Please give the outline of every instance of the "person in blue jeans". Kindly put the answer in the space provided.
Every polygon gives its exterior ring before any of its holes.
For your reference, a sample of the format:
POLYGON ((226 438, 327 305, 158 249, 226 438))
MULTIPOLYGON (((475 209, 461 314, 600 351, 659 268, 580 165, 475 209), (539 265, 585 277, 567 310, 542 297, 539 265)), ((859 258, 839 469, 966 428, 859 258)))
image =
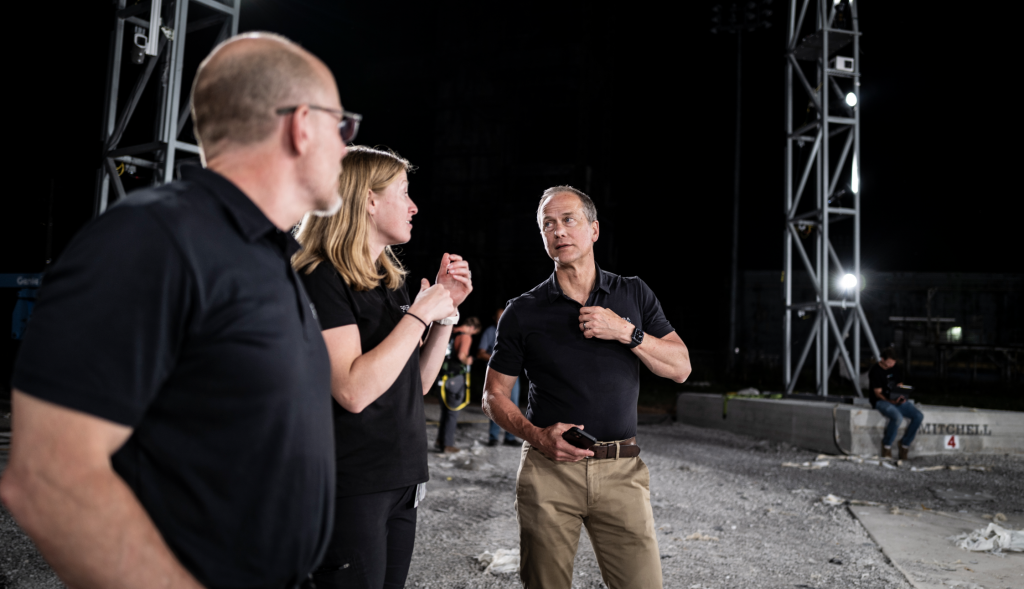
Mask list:
MULTIPOLYGON (((477 358, 485 361, 489 360, 494 349, 496 338, 496 326, 505 309, 500 308, 496 310, 494 317, 494 324, 488 327, 483 333, 481 337, 477 353, 477 358)), ((492 420, 490 423, 488 446, 498 446, 501 428, 492 420)), ((519 401, 520 385, 518 377, 511 390, 511 401, 518 406, 519 401)), ((521 444, 511 433, 505 432, 503 444, 511 446, 517 446, 521 444)))
POLYGON ((908 459, 909 449, 924 418, 923 413, 910 401, 904 396, 903 391, 910 389, 903 384, 903 368, 896 365, 895 352, 891 347, 882 350, 880 361, 869 370, 869 387, 873 393, 869 398, 873 407, 889 419, 882 441, 881 456, 885 458, 892 458, 891 448, 904 418, 909 418, 910 422, 899 446, 899 460, 908 459))

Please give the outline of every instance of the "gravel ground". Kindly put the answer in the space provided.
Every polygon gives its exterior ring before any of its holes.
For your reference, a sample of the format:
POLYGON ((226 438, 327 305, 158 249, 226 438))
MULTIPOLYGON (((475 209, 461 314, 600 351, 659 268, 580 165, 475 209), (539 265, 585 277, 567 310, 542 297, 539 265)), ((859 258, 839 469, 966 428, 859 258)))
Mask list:
MULTIPOLYGON (((1024 455, 955 455, 912 459, 912 465, 967 464, 988 466, 987 471, 951 470, 919 472, 835 461, 821 470, 784 469, 780 463, 812 461, 817 454, 726 432, 670 423, 665 418, 642 416, 646 422, 639 427, 638 438, 652 475, 652 498, 666 589, 759 588, 816 589, 855 587, 885 589, 910 587, 845 508, 823 506, 819 497, 831 493, 847 498, 876 501, 905 508, 964 509, 1024 514, 1024 455), (698 532, 703 539, 685 539, 698 532)), ((487 437, 486 424, 460 424, 456 445, 467 450, 455 455, 429 454, 431 481, 419 515, 417 543, 407 586, 442 589, 519 587, 516 574, 494 575, 482 572, 475 557, 483 552, 519 547, 513 502, 519 448, 479 446, 487 437)), ((61 586, 5 509, 0 509, 0 588, 45 588, 61 586)), ((604 588, 591 546, 584 532, 576 559, 574 588, 604 588)), ((436 427, 428 425, 428 440, 434 440, 436 427)), ((0 452, 0 469, 7 457, 0 452)))

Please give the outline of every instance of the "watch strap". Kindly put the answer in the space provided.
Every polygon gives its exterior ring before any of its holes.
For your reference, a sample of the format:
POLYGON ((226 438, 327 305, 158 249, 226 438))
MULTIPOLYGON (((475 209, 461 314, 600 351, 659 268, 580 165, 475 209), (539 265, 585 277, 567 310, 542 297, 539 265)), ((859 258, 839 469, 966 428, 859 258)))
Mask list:
POLYGON ((456 313, 452 316, 450 316, 439 321, 437 321, 438 324, 444 326, 456 325, 460 319, 460 315, 458 310, 456 308, 456 313))
POLYGON ((644 332, 638 327, 634 329, 634 330, 629 347, 631 349, 636 347, 642 344, 644 337, 644 332))

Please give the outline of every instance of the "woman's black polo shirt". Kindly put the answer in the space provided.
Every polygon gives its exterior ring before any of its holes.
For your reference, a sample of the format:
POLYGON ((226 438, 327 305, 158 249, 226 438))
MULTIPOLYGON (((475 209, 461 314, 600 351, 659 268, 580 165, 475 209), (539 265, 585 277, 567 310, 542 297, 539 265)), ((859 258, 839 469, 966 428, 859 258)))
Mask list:
MULTIPOLYGON (((628 346, 618 342, 585 337, 579 328, 579 311, 583 305, 564 295, 553 272, 550 278, 530 291, 510 301, 498 323, 495 346, 488 367, 506 375, 517 376, 523 368, 530 382, 529 398, 526 418, 535 426, 544 428, 559 422, 584 425, 586 431, 602 442, 627 439, 636 435, 639 382, 639 359, 628 346)), ((660 303, 649 287, 638 277, 625 278, 597 268, 597 280, 585 306, 600 306, 611 310, 651 336, 661 338, 674 331, 662 312, 660 303)))
MULTIPOLYGON (((337 485, 336 496, 341 497, 392 490, 425 482, 429 479, 422 381, 420 375, 419 348, 409 357, 395 381, 381 396, 357 414, 347 411, 337 401, 332 402, 335 432, 337 485)), ((357 325, 363 354, 371 351, 390 335, 409 307, 409 296, 404 286, 391 291, 382 285, 367 291, 354 291, 329 262, 320 262, 310 274, 303 269, 299 273, 316 308, 322 329, 326 330, 347 325, 357 325)))
POLYGON ((131 488, 178 559, 206 587, 281 588, 310 572, 322 556, 333 519, 334 462, 330 408, 330 367, 325 345, 302 284, 289 265, 298 245, 288 234, 278 231, 248 197, 220 175, 200 168, 185 168, 183 181, 137 192, 83 228, 47 275, 15 368, 13 386, 30 395, 134 428, 132 436, 113 457, 114 468, 131 488))

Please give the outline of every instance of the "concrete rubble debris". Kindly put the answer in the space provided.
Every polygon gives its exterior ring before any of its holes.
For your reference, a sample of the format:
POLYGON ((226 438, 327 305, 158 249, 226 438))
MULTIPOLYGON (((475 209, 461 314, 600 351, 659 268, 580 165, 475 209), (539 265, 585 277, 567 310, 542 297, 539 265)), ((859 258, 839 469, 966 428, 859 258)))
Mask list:
POLYGON ((853 499, 848 502, 852 505, 871 506, 879 506, 883 504, 879 502, 853 499))
POLYGON ((874 460, 876 464, 879 459, 879 456, 873 456, 865 455, 861 456, 853 455, 839 455, 819 454, 814 460, 825 460, 846 461, 861 464, 867 461, 874 460))
MULTIPOLYGON (((903 460, 892 461, 877 456, 867 455, 838 455, 820 454, 814 459, 817 461, 843 461, 872 466, 879 466, 891 469, 905 465, 903 460)), ((954 471, 967 470, 981 472, 991 471, 991 467, 980 465, 934 465, 930 466, 910 466, 910 472, 923 472, 945 470, 950 470, 954 471)))
POLYGON ((880 506, 882 503, 871 501, 852 499, 848 500, 833 494, 829 494, 822 497, 822 502, 830 506, 837 506, 847 504, 851 505, 870 506, 880 506))
POLYGON ((965 550, 977 552, 989 552, 1000 556, 1002 551, 1017 552, 1024 552, 1024 531, 1009 530, 991 522, 986 528, 981 528, 969 533, 964 533, 948 538, 955 542, 957 546, 965 550))
POLYGON ((483 568, 483 572, 493 574, 499 574, 514 573, 518 572, 520 563, 520 551, 517 547, 512 549, 498 549, 493 553, 486 551, 475 558, 483 568))
POLYGON ((473 455, 480 456, 486 451, 486 447, 475 439, 470 450, 473 455))
POLYGON ((832 494, 828 494, 822 498, 822 502, 826 504, 826 505, 835 506, 843 505, 847 500, 832 494))
POLYGON ((990 471, 990 467, 979 465, 933 465, 935 466, 919 467, 911 467, 911 472, 921 472, 930 471, 949 470, 955 471, 962 470, 968 470, 982 472, 990 471))
POLYGON ((782 467, 798 468, 806 470, 817 470, 829 466, 829 461, 811 461, 800 463, 790 462, 783 462, 782 467))

